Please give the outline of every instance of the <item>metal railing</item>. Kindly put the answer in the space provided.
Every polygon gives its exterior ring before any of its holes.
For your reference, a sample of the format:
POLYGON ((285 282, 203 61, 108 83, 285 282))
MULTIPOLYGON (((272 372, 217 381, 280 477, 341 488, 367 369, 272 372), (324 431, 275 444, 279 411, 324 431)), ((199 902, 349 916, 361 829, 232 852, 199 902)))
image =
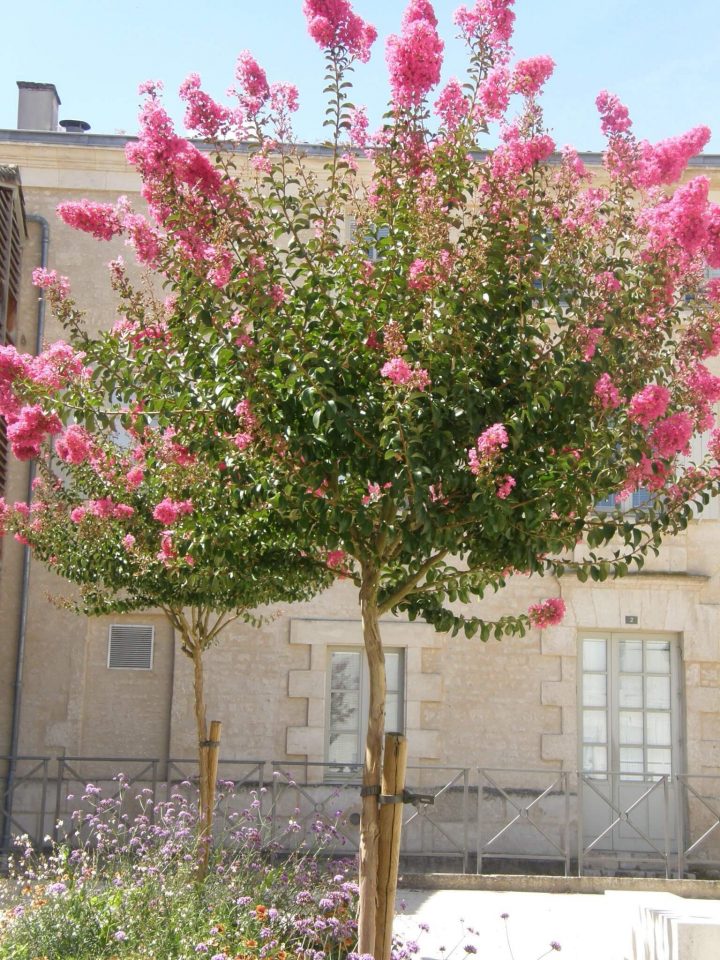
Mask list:
MULTIPOLYGON (((493 870, 512 868, 519 871, 555 864, 566 874, 635 869, 683 878, 690 871, 720 869, 720 775, 686 773, 646 778, 615 772, 560 771, 551 769, 447 767, 425 765, 408 767, 408 791, 424 801, 406 805, 401 853, 408 869, 444 869, 481 873, 491 860, 493 870)), ((361 803, 359 789, 360 767, 296 761, 265 761, 257 759, 227 759, 220 761, 219 778, 225 786, 220 818, 255 803, 274 846, 289 850, 321 832, 330 853, 345 855, 358 850, 361 803)), ((116 797, 120 788, 115 776, 122 772, 125 783, 155 805, 179 793, 191 796, 197 785, 197 760, 187 759, 18 756, 10 793, 1 771, 9 758, 0 756, 0 823, 12 836, 27 835, 37 847, 69 836, 72 811, 83 806, 81 797, 86 784, 96 784, 106 797, 116 797)))

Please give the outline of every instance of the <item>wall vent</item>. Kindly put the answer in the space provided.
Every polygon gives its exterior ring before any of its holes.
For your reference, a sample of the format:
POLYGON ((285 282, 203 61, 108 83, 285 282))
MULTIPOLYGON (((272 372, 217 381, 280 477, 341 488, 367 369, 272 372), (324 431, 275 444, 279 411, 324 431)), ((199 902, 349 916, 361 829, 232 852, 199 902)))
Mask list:
POLYGON ((151 670, 153 665, 153 651, 154 627, 148 625, 126 624, 115 624, 110 626, 108 649, 108 669, 151 670))

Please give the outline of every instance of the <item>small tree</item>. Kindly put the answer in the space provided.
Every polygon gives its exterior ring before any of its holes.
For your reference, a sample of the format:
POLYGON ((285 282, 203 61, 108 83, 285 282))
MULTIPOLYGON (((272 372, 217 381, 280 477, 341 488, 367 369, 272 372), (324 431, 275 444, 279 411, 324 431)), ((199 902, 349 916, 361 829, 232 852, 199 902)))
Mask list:
MULTIPOLYGON (((220 463, 288 522, 306 551, 322 550, 357 583, 370 676, 370 710, 363 779, 359 950, 383 958, 389 953, 388 888, 378 889, 378 801, 386 693, 380 618, 397 612, 484 640, 559 623, 564 605, 557 596, 493 624, 454 605, 502 588, 511 574, 573 574, 582 579, 621 576, 659 546, 662 535, 682 529, 717 489, 720 436, 713 434, 711 463, 684 461, 694 431, 711 429, 720 383, 703 362, 720 351, 720 282, 705 283, 705 267, 720 265, 720 208, 708 202, 708 181, 701 177, 667 193, 710 134, 705 127, 656 145, 635 140, 626 108, 610 93, 598 97, 603 130, 609 136, 602 182, 595 185, 573 149, 554 157, 555 145, 544 128, 538 96, 554 65, 546 56, 511 64, 512 0, 479 0, 454 16, 470 58, 467 82, 449 81, 430 110, 427 97, 439 80, 443 47, 430 1, 411 0, 387 51, 392 97, 382 130, 370 137, 365 114, 347 100, 353 62, 367 59, 375 32, 342 0, 303 0, 310 33, 327 54, 328 157, 320 171, 293 142, 290 120, 298 94, 289 84, 271 84, 248 52, 239 57, 237 103, 230 108, 212 101, 194 75, 183 86, 187 126, 215 142, 215 158, 176 135, 155 85, 146 85, 139 140, 127 150, 142 176, 152 224, 120 205, 73 204, 60 210, 66 220, 102 238, 125 232, 146 261, 162 272, 175 297, 163 319, 164 351, 139 343, 127 368, 153 384, 152 413, 172 425, 195 456, 213 470, 220 463), (620 499, 643 486, 653 494, 642 510, 598 516, 593 503, 614 494, 620 499), (500 123, 500 146, 481 153, 482 138, 493 123, 500 123)), ((149 301, 123 278, 117 283, 131 326, 120 338, 148 329, 149 301)))
MULTIPOLYGON (((177 633, 181 651, 192 661, 195 722, 198 742, 200 877, 207 869, 215 793, 215 771, 209 742, 203 656, 230 623, 239 618, 258 625, 261 617, 251 611, 261 605, 308 598, 333 579, 325 560, 314 560, 300 552, 280 518, 227 477, 225 464, 212 471, 176 439, 173 428, 153 425, 144 414, 131 378, 112 377, 113 360, 121 341, 112 336, 95 344, 96 366, 86 366, 87 355, 58 342, 38 357, 18 354, 14 347, 0 348, 0 375, 13 452, 21 459, 38 458, 38 472, 32 502, 8 505, 0 498, 0 533, 10 530, 49 568, 80 588, 77 598, 59 597, 56 602, 90 616, 160 607, 177 633), (44 418, 37 400, 53 402, 58 412, 44 418), (45 432, 55 437, 53 446, 41 439, 45 432), (112 397, 105 393, 106 380, 113 386, 112 397), (123 405, 123 392, 128 390, 128 405, 123 405)), ((76 342, 83 340, 76 311, 63 280, 39 270, 34 279, 48 289, 57 313, 74 328, 76 342)), ((152 393, 152 384, 145 385, 145 396, 152 393)))

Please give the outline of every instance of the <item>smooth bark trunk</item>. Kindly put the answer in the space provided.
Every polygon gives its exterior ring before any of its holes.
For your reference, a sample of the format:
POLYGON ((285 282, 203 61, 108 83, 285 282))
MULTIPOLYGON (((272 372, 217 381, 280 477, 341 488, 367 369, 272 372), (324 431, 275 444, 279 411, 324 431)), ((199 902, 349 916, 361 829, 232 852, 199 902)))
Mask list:
POLYGON ((379 797, 381 780, 382 746, 384 732, 386 689, 385 662, 380 633, 377 597, 379 577, 376 570, 364 568, 360 595, 364 642, 368 665, 370 686, 369 711, 363 778, 363 792, 360 831, 360 860, 359 881, 360 897, 358 927, 358 952, 374 955, 377 921, 378 899, 379 829, 379 797))

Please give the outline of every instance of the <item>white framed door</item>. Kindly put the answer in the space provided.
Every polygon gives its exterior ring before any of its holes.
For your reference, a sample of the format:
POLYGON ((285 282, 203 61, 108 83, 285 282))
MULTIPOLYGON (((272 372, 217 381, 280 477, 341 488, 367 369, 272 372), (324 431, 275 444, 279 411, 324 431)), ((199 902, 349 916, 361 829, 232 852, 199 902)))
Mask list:
POLYGON ((584 775, 582 816, 584 841, 588 845, 617 819, 618 823, 594 846, 595 850, 641 853, 664 849, 667 834, 671 851, 675 849, 676 817, 674 786, 660 779, 681 769, 682 721, 680 671, 680 645, 677 635, 589 631, 579 636, 579 711, 580 768, 584 775))

